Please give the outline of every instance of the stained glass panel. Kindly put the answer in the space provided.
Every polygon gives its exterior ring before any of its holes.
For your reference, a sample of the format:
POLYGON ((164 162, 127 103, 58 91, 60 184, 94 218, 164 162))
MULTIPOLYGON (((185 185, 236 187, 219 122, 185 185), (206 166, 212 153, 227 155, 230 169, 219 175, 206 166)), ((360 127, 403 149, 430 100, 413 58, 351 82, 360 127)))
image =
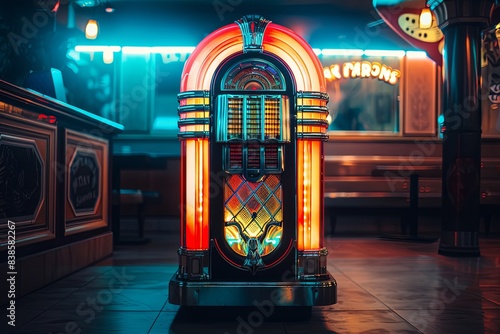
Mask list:
POLYGON ((243 256, 247 255, 247 245, 244 239, 255 238, 259 240, 260 254, 262 256, 266 255, 273 251, 278 245, 281 239, 282 231, 282 216, 281 179, 279 175, 266 175, 261 182, 249 182, 239 175, 230 175, 225 182, 224 188, 225 214, 226 223, 230 222, 239 225, 239 229, 235 226, 225 226, 225 237, 228 244, 236 253, 243 256), (278 224, 281 226, 273 226, 269 223, 278 224))

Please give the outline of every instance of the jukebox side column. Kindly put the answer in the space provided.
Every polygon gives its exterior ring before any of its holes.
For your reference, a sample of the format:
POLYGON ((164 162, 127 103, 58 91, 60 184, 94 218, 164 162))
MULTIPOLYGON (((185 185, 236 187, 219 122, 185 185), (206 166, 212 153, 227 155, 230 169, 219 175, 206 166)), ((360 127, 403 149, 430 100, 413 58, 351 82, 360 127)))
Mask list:
POLYGON ((209 158, 209 135, 210 131, 209 116, 209 93, 205 91, 188 91, 178 94, 179 105, 178 109, 179 117, 179 138, 181 143, 181 236, 179 254, 179 268, 178 275, 180 279, 207 279, 207 256, 209 245, 209 189, 210 185, 209 158))
POLYGON ((327 250, 324 246, 323 201, 324 191, 323 187, 324 161, 323 142, 328 139, 327 129, 328 125, 327 117, 328 113, 328 94, 319 92, 298 92, 297 97, 297 150, 296 154, 297 168, 297 237, 298 259, 298 275, 300 280, 319 279, 327 279, 327 250))

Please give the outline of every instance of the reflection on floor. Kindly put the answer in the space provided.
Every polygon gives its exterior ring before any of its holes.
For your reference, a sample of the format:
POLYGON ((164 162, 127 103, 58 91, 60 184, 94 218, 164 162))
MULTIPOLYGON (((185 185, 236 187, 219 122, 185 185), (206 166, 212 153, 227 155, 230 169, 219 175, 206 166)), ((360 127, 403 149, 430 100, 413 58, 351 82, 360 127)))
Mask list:
MULTIPOLYGON (((167 302, 168 282, 177 266, 178 233, 149 233, 153 241, 146 245, 117 246, 114 256, 17 300, 16 333, 132 333, 136 334, 147 333, 245 333, 427 333, 500 333, 500 235, 481 238, 482 257, 478 258, 451 258, 437 255, 438 243, 418 243, 386 241, 377 238, 333 237, 325 240, 329 251, 329 269, 338 281, 338 304, 326 307, 315 307, 310 320, 299 320, 293 315, 282 314, 274 316, 279 310, 260 310, 255 307, 245 308, 212 308, 203 312, 182 309, 167 302)), ((7 328, 5 317, 0 328, 0 333, 8 333, 13 328, 7 328)))

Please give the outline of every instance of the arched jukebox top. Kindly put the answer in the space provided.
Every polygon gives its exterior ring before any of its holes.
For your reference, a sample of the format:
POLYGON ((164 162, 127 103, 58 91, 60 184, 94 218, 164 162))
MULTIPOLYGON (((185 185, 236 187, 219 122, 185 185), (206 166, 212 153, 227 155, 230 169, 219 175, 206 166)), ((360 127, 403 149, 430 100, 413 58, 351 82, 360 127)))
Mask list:
MULTIPOLYGON (((206 37, 196 48, 186 62, 182 76, 179 98, 179 137, 181 141, 181 214, 181 250, 206 251, 211 247, 221 260, 232 267, 253 273, 276 266, 295 250, 302 252, 324 252, 323 243, 323 141, 327 139, 328 96, 322 67, 311 47, 299 36, 292 31, 256 15, 250 15, 217 30, 206 37)), ((224 266, 211 263, 211 268, 224 266)))
POLYGON ((210 90, 214 76, 221 64, 234 55, 256 51, 258 53, 270 54, 280 59, 282 63, 287 65, 294 79, 297 91, 305 91, 326 92, 326 84, 321 63, 308 43, 301 37, 288 28, 273 23, 259 16, 251 15, 246 16, 234 23, 223 27, 209 34, 196 48, 186 62, 182 76, 180 91, 183 92, 197 90, 210 90))

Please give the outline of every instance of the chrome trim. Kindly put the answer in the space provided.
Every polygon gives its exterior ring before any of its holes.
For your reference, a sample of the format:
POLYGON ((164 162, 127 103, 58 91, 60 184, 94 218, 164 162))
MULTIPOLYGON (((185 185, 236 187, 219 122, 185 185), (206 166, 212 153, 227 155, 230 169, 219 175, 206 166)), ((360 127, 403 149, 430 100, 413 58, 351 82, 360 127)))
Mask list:
POLYGON ((328 107, 326 106, 322 106, 304 105, 300 105, 298 106, 297 107, 297 111, 300 112, 316 113, 323 114, 328 114, 328 107))
POLYGON ((184 113, 193 112, 206 112, 210 111, 210 106, 205 104, 192 104, 188 105, 180 106, 176 109, 178 110, 178 115, 180 115, 184 113))
POLYGON ((188 91, 182 92, 177 95, 177 99, 180 100, 190 98, 196 98, 198 97, 203 98, 207 98, 210 96, 210 92, 205 90, 197 90, 193 91, 188 91))
POLYGON ((204 138, 209 138, 210 134, 210 132, 208 131, 198 131, 194 132, 179 132, 177 135, 178 139, 185 139, 204 138))
POLYGON ((297 98, 303 98, 320 99, 328 101, 329 100, 329 96, 328 94, 324 92, 312 91, 298 91, 297 94, 297 98))
POLYGON ((208 271, 208 251, 202 250, 189 250, 182 247, 178 249, 179 261, 179 266, 178 270, 176 274, 179 279, 206 280, 209 278, 208 271))
POLYGON ((298 118, 297 121, 297 125, 310 126, 324 126, 326 132, 326 127, 328 127, 328 123, 329 124, 327 120, 315 119, 308 119, 298 118))
POLYGON ((328 255, 328 251, 326 247, 324 247, 318 250, 308 250, 298 251, 299 256, 326 256, 328 255))
POLYGON ((185 306, 252 306, 266 302, 270 302, 277 306, 315 306, 336 304, 337 300, 337 281, 328 273, 328 280, 318 281, 264 282, 222 282, 200 281, 185 281, 179 280, 176 273, 169 282, 169 303, 185 306))
POLYGON ((239 26, 243 39, 243 52, 245 53, 249 51, 256 51, 263 52, 262 42, 263 44, 264 33, 267 26, 271 21, 264 18, 264 17, 257 15, 247 15, 234 22, 239 26), (250 23, 254 23, 253 25, 250 23))
POLYGON ((327 259, 328 251, 326 248, 322 248, 318 250, 308 250, 298 251, 298 276, 301 281, 315 281, 326 280, 329 278, 329 274, 327 270, 327 259))
POLYGON ((328 134, 324 133, 313 133, 301 132, 297 132, 297 138, 300 139, 305 139, 318 140, 327 141, 329 138, 328 134))
POLYGON ((205 125, 210 124, 210 119, 208 118, 186 118, 178 120, 178 127, 190 125, 205 125))

